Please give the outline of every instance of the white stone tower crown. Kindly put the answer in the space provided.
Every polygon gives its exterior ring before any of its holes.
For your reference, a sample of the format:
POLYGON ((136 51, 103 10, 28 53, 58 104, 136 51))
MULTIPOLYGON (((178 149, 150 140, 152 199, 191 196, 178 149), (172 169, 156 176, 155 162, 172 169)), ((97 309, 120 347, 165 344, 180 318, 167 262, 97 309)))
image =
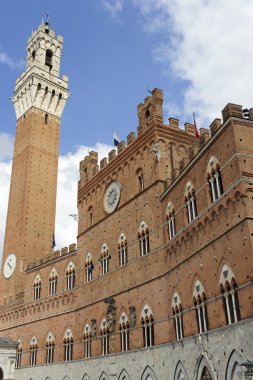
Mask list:
POLYGON ((54 116, 61 117, 63 111, 69 94, 68 89, 68 78, 65 74, 60 80, 60 65, 63 40, 62 36, 55 37, 55 32, 50 28, 48 23, 42 23, 39 27, 28 40, 27 45, 27 65, 26 70, 16 81, 15 91, 12 100, 14 104, 17 119, 24 115, 31 107, 35 107, 54 116))

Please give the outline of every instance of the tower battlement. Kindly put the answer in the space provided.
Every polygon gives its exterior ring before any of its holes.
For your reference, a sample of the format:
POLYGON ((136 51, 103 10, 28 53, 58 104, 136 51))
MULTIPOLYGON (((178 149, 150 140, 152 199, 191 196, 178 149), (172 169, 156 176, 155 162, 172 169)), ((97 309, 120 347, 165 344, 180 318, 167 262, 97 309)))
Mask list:
POLYGON ((63 39, 62 35, 55 38, 55 32, 49 28, 48 22, 40 25, 28 40, 27 45, 27 58, 26 56, 27 65, 26 69, 16 81, 15 90, 12 99, 16 114, 17 119, 24 115, 32 106, 40 109, 46 113, 59 117, 61 117, 63 111, 67 100, 69 96, 68 87, 68 78, 65 74, 60 79, 60 63, 62 55, 63 39))

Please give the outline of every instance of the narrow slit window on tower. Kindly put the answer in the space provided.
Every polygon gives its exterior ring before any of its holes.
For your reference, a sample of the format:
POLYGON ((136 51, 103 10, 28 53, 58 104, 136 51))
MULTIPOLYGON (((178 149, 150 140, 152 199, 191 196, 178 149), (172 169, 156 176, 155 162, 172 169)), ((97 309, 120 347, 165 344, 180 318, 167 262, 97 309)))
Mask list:
POLYGON ((48 114, 45 114, 45 124, 48 124, 48 114))
POLYGON ((33 60, 35 60, 36 52, 37 51, 33 50, 32 55, 33 60))

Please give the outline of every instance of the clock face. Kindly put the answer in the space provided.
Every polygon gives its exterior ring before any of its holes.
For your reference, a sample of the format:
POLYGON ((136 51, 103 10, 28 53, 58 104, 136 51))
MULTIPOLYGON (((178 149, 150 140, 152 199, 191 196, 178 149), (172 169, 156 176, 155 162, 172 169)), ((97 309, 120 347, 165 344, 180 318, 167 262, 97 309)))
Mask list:
POLYGON ((109 214, 113 212, 116 208, 119 202, 120 196, 120 189, 121 189, 120 185, 118 181, 114 181, 110 183, 110 184, 107 188, 104 195, 104 207, 105 211, 109 214))
POLYGON ((5 262, 3 271, 4 273, 4 277, 7 279, 11 277, 15 269, 16 265, 16 256, 12 251, 8 256, 5 262))

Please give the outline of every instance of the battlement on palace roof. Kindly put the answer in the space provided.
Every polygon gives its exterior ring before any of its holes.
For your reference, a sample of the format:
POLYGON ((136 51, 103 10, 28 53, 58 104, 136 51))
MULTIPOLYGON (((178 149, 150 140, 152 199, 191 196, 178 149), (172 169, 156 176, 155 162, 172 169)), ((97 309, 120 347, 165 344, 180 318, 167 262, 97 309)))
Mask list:
POLYGON ((143 136, 154 127, 161 127, 166 131, 172 131, 180 134, 180 138, 191 142, 191 146, 188 150, 188 157, 182 159, 179 165, 179 169, 175 169, 170 179, 170 182, 176 178, 186 166, 206 144, 210 139, 230 117, 253 119, 253 109, 248 110, 248 116, 246 117, 241 106, 236 104, 228 103, 222 111, 222 119, 216 117, 211 123, 208 128, 199 128, 199 139, 196 139, 195 132, 195 125, 188 122, 184 123, 184 128, 180 128, 180 124, 179 119, 171 117, 168 120, 168 124, 163 124, 163 114, 162 110, 163 98, 163 92, 159 89, 155 88, 152 92, 152 96, 149 96, 144 99, 144 103, 139 104, 137 108, 138 112, 139 125, 137 129, 137 137, 135 132, 132 132, 127 136, 126 141, 122 140, 119 144, 116 149, 111 150, 108 155, 98 162, 98 153, 92 150, 80 163, 80 180, 83 184, 87 184, 98 173, 102 171, 116 159, 118 159, 143 136))
POLYGON ((77 251, 77 247, 75 243, 73 243, 68 246, 66 246, 47 255, 37 260, 34 260, 30 262, 28 262, 25 268, 25 271, 29 271, 34 269, 42 265, 51 263, 52 262, 59 259, 64 258, 69 255, 74 253, 77 251))

